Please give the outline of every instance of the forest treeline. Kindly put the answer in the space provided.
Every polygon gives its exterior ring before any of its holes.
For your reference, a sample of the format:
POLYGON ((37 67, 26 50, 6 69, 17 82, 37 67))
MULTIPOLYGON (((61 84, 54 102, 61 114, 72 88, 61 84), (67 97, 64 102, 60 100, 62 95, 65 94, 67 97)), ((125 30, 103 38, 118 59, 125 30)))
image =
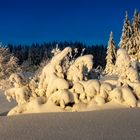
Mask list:
POLYGON ((41 44, 35 43, 31 45, 18 45, 8 44, 7 46, 10 52, 17 58, 18 58, 18 64, 20 65, 25 64, 29 64, 25 67, 35 66, 39 66, 42 62, 47 61, 51 59, 53 55, 52 50, 56 48, 57 47, 61 50, 65 49, 64 48, 69 46, 69 47, 73 48, 73 50, 77 49, 77 53, 73 56, 79 57, 77 56, 88 54, 92 54, 94 58, 93 63, 94 61, 94 68, 100 66, 104 69, 106 65, 106 71, 113 71, 108 69, 115 65, 117 47, 125 49, 126 49, 131 59, 135 61, 139 61, 140 63, 140 14, 136 9, 133 16, 132 21, 133 22, 130 22, 127 11, 126 13, 122 30, 122 33, 118 47, 115 44, 113 37, 113 33, 110 34, 110 37, 107 46, 101 45, 87 45, 78 41, 72 42, 63 41, 65 42, 57 42, 55 41, 41 44))
POLYGON ((53 42, 46 43, 40 44, 36 43, 31 45, 16 45, 8 44, 7 47, 9 48, 10 52, 14 54, 14 56, 18 58, 19 62, 18 60, 19 65, 21 65, 25 62, 28 62, 30 66, 31 65, 40 65, 41 62, 46 61, 51 59, 53 55, 51 51, 58 46, 59 49, 61 50, 68 46, 72 47, 73 49, 77 48, 78 52, 76 55, 77 55, 77 57, 81 55, 82 54, 92 54, 94 57, 94 67, 101 66, 104 68, 105 66, 106 47, 107 46, 101 45, 86 45, 80 42, 55 42, 55 41, 53 42))

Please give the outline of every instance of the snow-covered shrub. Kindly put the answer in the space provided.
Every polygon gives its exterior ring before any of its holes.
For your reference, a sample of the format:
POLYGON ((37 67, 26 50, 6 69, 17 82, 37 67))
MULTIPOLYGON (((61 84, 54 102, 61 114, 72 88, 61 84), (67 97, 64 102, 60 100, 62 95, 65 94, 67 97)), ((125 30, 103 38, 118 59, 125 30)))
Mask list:
POLYGON ((100 87, 100 96, 104 98, 105 99, 107 99, 111 90, 112 90, 112 85, 108 83, 102 83, 100 87))
POLYGON ((1 43, 0 46, 0 88, 5 90, 6 89, 11 87, 10 83, 8 79, 11 74, 16 72, 20 72, 21 70, 21 69, 18 64, 18 59, 11 54, 8 48, 1 43))
POLYGON ((87 80, 88 76, 88 74, 91 70, 93 66, 93 56, 91 55, 84 55, 86 56, 81 56, 77 58, 73 64, 72 64, 68 70, 67 77, 67 79, 73 82, 73 83, 76 82, 83 80, 87 80))
POLYGON ((13 73, 19 71, 20 71, 20 69, 17 63, 18 61, 18 59, 11 54, 8 48, 2 44, 0 44, 0 79, 7 78, 13 73))
MULTIPOLYGON (((83 94, 86 90, 86 96, 91 98, 92 97, 93 99, 93 95, 91 95, 91 91, 96 90, 94 91, 99 92, 99 83, 97 80, 98 86, 97 86, 93 83, 95 83, 94 79, 92 82, 93 84, 87 84, 88 88, 87 87, 80 84, 86 80, 88 80, 88 75, 92 69, 93 63, 93 59, 92 55, 89 55, 81 56, 78 58, 72 58, 72 50, 70 47, 66 47, 63 51, 60 51, 54 55, 54 56, 44 67, 41 74, 40 75, 38 81, 38 83, 32 78, 29 82, 25 84, 21 76, 17 74, 13 74, 10 78, 15 88, 10 90, 18 89, 17 88, 21 89, 25 86, 28 88, 31 93, 30 98, 28 104, 34 100, 39 97, 43 97, 46 99, 44 105, 39 107, 41 108, 50 102, 52 102, 54 106, 55 105, 61 108, 69 108, 67 107, 69 104, 78 103, 79 101, 81 92, 80 90, 83 90, 83 94), (78 86, 81 85, 81 89, 79 90, 78 86)), ((23 106, 25 107, 27 111, 29 109, 27 104, 27 107, 23 106)), ((24 90, 23 90, 21 95, 24 95, 24 90)), ((22 106, 19 102, 20 105, 19 109, 23 107, 22 106)), ((16 95, 21 93, 12 93, 16 95)), ((91 83, 91 81, 86 81, 89 83, 91 83)), ((10 93, 7 95, 12 96, 10 93)), ((26 112, 25 109, 24 112, 26 112)))
POLYGON ((56 104, 56 105, 60 105, 61 108, 65 108, 65 106, 69 103, 70 103, 74 102, 73 95, 67 90, 59 90, 55 92, 49 97, 48 101, 49 100, 50 100, 56 104))
POLYGON ((49 80, 50 81, 44 81, 46 82, 47 86, 48 87, 44 87, 47 88, 46 93, 47 98, 48 97, 53 93, 58 90, 70 89, 69 88, 69 84, 65 79, 57 77, 58 76, 52 75, 49 80), (47 83, 48 82, 48 85, 47 83))
POLYGON ((125 71, 130 65, 131 61, 129 56, 126 50, 124 49, 118 49, 117 53, 116 64, 115 62, 116 70, 119 74, 122 72, 123 69, 125 71))
POLYGON ((80 98, 83 102, 84 99, 84 102, 86 98, 88 103, 92 98, 94 98, 95 95, 99 94, 100 88, 100 82, 97 80, 89 80, 87 81, 78 81, 83 85, 84 89, 83 95, 81 92, 80 98))
POLYGON ((58 48, 58 44, 57 43, 56 48, 52 49, 51 53, 55 56, 56 55, 60 53, 62 51, 58 48))
MULTIPOLYGON (((19 106, 20 105, 24 104, 29 101, 30 98, 35 97, 36 97, 34 92, 35 92, 33 88, 35 88, 35 85, 33 85, 33 78, 30 82, 30 84, 28 80, 30 79, 28 79, 27 79, 25 74, 23 73, 13 73, 9 78, 9 80, 13 87, 9 89, 8 88, 5 92, 5 95, 10 102, 11 99, 15 99, 19 106)), ((29 78, 29 76, 27 77, 29 78)))
POLYGON ((73 94, 74 99, 74 103, 79 103, 80 101, 79 96, 84 93, 85 95, 84 90, 84 88, 82 84, 78 82, 76 84, 75 82, 71 90, 70 88, 70 90, 73 94))
POLYGON ((28 83, 28 88, 29 88, 31 92, 33 97, 37 97, 39 95, 37 95, 38 81, 39 80, 37 75, 36 75, 31 79, 30 80, 28 83))
POLYGON ((68 89, 69 85, 65 78, 64 77, 65 73, 64 75, 63 70, 61 64, 63 60, 68 54, 70 51, 71 53, 71 48, 65 48, 64 51, 61 52, 52 58, 52 60, 44 67, 40 76, 38 91, 39 91, 39 95, 43 95, 46 94, 49 98, 49 95, 52 95, 50 94, 58 89, 68 89))
POLYGON ((73 87, 72 92, 74 92, 78 94, 85 92, 84 91, 84 86, 79 82, 75 83, 74 83, 73 87))
POLYGON ((130 88, 125 86, 126 87, 122 87, 116 88, 115 89, 111 91, 110 95, 110 99, 112 99, 118 101, 120 103, 122 103, 130 107, 136 107, 137 105, 137 101, 135 96, 133 92, 130 88))
POLYGON ((130 88, 126 87, 122 87, 122 95, 125 102, 128 106, 132 107, 136 107, 137 103, 136 97, 135 97, 133 92, 130 88))
POLYGON ((95 96, 95 100, 94 98, 95 102, 99 105, 101 105, 105 104, 105 99, 99 95, 95 96))
POLYGON ((140 98, 140 83, 137 83, 134 87, 134 92, 139 100, 140 98))
POLYGON ((131 60, 126 50, 124 49, 119 49, 117 52, 117 57, 115 67, 116 65, 115 69, 116 67, 116 73, 117 73, 119 77, 118 81, 120 86, 122 84, 127 85, 129 81, 134 82, 139 82, 139 79, 138 70, 132 67, 131 62, 131 60))
POLYGON ((109 97, 110 100, 114 100, 120 103, 122 103, 123 102, 122 93, 121 87, 117 87, 115 88, 110 92, 109 97))
MULTIPOLYGON (((103 69, 102 66, 98 65, 94 70, 93 75, 95 73, 97 77, 95 78, 97 79, 101 79, 103 76, 105 74, 103 69)), ((94 76, 93 78, 95 79, 94 76)))
POLYGON ((24 83, 26 82, 24 77, 25 76, 21 74, 23 73, 15 73, 11 74, 11 76, 9 78, 10 82, 12 83, 14 87, 21 87, 26 84, 24 83))
POLYGON ((134 67, 129 67, 126 71, 127 79, 131 82, 139 82, 139 75, 137 69, 133 68, 134 67))
POLYGON ((128 84, 133 90, 137 98, 140 99, 140 83, 130 82, 129 80, 128 84))
POLYGON ((15 99, 17 101, 18 105, 20 105, 24 104, 29 101, 29 99, 31 96, 31 94, 29 90, 26 86, 22 87, 16 87, 9 89, 5 91, 5 95, 8 101, 11 101, 11 99, 15 99))
MULTIPOLYGON (((31 73, 35 73, 36 71, 39 71, 42 67, 38 66, 38 65, 32 65, 32 64, 30 64, 30 62, 28 60, 25 61, 20 66, 23 72, 24 71, 24 72, 31 72, 31 73), (39 70, 38 69, 39 69, 39 70)), ((42 63, 40 65, 42 65, 42 63)))

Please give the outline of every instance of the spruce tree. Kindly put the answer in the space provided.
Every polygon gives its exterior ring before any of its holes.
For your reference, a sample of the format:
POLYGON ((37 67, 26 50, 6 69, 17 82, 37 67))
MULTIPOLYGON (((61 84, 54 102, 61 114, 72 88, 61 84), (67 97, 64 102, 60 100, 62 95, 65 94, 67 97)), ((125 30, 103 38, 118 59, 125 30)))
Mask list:
POLYGON ((138 31, 140 31, 140 12, 138 15, 138 31))
POLYGON ((127 46, 127 51, 129 55, 130 56, 132 61, 136 61, 139 60, 139 52, 140 42, 139 44, 140 36, 140 15, 137 10, 135 10, 132 23, 132 34, 131 38, 130 38, 128 43, 126 44, 127 46))
POLYGON ((132 23, 132 28, 133 34, 136 33, 137 33, 139 26, 138 22, 138 18, 139 14, 137 10, 135 9, 132 23))
POLYGON ((114 69, 116 57, 116 49, 115 44, 113 38, 113 34, 111 31, 110 36, 108 43, 107 51, 106 55, 107 53, 106 58, 106 64, 105 73, 110 74, 112 74, 114 69))
POLYGON ((131 25, 129 20, 127 10, 126 13, 123 27, 122 32, 122 34, 119 45, 121 49, 122 48, 126 48, 127 49, 125 45, 127 41, 128 41, 132 34, 132 32, 131 25))
POLYGON ((135 10, 132 22, 132 25, 130 25, 130 21, 129 21, 127 12, 126 11, 126 16, 124 22, 122 33, 122 36, 119 44, 120 48, 122 48, 126 49, 126 50, 131 58, 132 61, 137 61, 138 59, 139 54, 139 50, 140 42, 139 44, 140 36, 140 15, 137 10, 135 10))

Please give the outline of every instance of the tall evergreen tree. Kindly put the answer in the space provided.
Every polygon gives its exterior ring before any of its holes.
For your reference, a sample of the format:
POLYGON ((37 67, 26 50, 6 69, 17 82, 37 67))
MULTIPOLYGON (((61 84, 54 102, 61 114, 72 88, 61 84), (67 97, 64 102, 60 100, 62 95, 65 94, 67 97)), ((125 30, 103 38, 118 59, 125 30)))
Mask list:
POLYGON ((122 31, 122 34, 119 45, 121 49, 122 48, 126 48, 126 46, 125 45, 129 38, 131 37, 132 33, 131 25, 129 20, 127 10, 126 13, 125 18, 122 31))
POLYGON ((139 53, 140 55, 139 51, 140 45, 140 40, 139 42, 140 38, 140 13, 136 10, 135 10, 132 23, 132 35, 130 39, 129 38, 129 42, 125 45, 127 45, 127 51, 129 55, 130 56, 132 61, 136 61, 139 60, 139 53))
POLYGON ((138 31, 140 31, 140 12, 138 15, 138 31))
POLYGON ((138 18, 139 14, 137 10, 135 9, 132 23, 132 28, 133 34, 137 32, 139 28, 138 18))
POLYGON ((113 34, 111 31, 110 36, 108 43, 107 51, 106 55, 107 53, 106 58, 106 63, 105 72, 108 74, 112 74, 113 73, 114 65, 115 67, 116 53, 116 49, 115 44, 113 38, 113 34))
POLYGON ((124 22, 124 24, 122 32, 122 36, 120 42, 120 48, 125 48, 127 51, 132 61, 137 61, 139 59, 139 55, 140 41, 139 42, 140 38, 140 13, 136 10, 135 10, 132 22, 132 24, 131 26, 129 21, 127 12, 126 11, 126 16, 124 22))

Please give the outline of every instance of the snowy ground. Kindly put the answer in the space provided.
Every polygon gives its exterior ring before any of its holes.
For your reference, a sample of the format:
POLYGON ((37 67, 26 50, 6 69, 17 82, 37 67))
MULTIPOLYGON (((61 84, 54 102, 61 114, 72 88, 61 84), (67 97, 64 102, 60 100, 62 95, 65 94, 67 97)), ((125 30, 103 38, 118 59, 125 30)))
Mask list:
MULTIPOLYGON (((93 106, 95 107, 90 109, 95 111, 84 112, 56 113, 29 114, 27 115, 10 116, 10 117, 5 116, 8 111, 17 104, 14 102, 9 103, 6 99, 2 91, 0 93, 0 140, 26 140, 24 139, 33 140, 42 140, 46 139, 51 140, 61 139, 62 140, 91 140, 95 139, 104 140, 116 140, 120 139, 125 140, 133 140, 131 139, 139 140, 140 134, 140 123, 139 119, 140 113, 140 108, 127 108, 121 105, 114 102, 110 102, 101 106, 93 106)), ((116 77, 105 77, 102 81, 111 80, 116 81, 116 77)))
POLYGON ((17 104, 13 101, 10 103, 7 101, 3 91, 0 91, 0 116, 5 115, 6 115, 8 111, 16 105, 17 104))
POLYGON ((123 109, 109 110, 89 112, 85 112, 79 113, 80 112, 72 113, 54 113, 25 115, 17 116, 6 117, 4 116, 0 117, 0 139, 3 140, 26 140, 24 139, 33 140, 46 140, 44 139, 51 140, 92 140, 96 139, 97 140, 138 140, 140 139, 140 120, 139 122, 140 110, 135 108, 134 108, 132 109, 123 109))

